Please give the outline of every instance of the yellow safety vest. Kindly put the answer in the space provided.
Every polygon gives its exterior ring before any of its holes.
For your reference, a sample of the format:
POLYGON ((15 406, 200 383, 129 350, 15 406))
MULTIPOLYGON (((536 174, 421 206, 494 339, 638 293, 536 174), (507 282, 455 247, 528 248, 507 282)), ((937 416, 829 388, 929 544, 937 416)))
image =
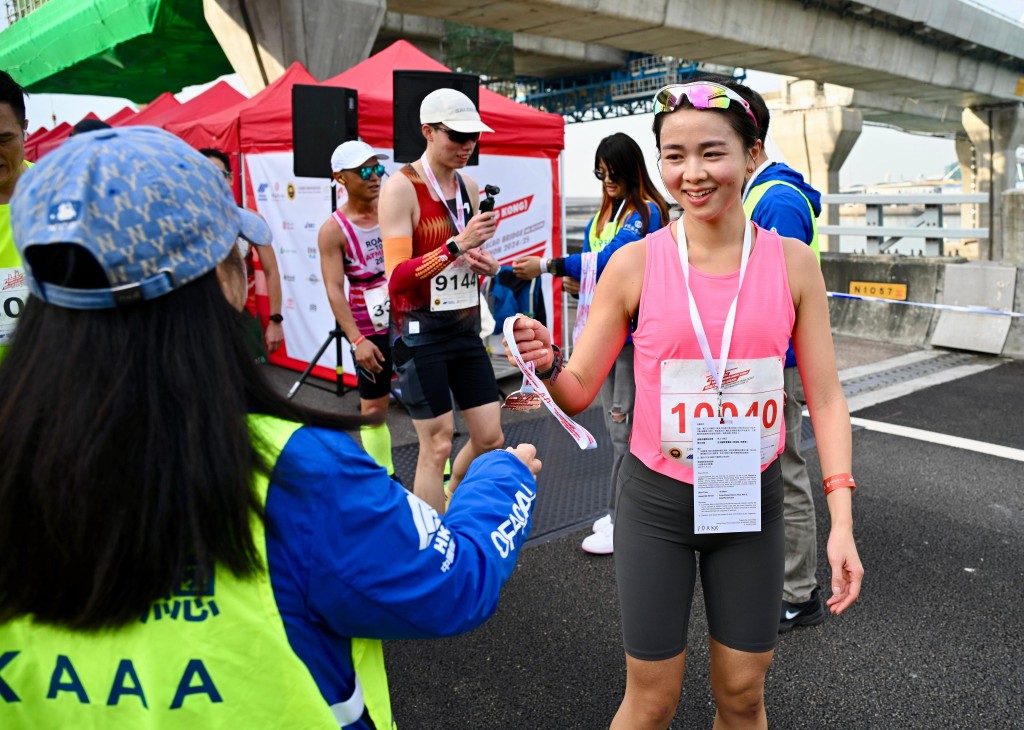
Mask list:
MULTIPOLYGON (((0 729, 154 729, 158 728, 279 729, 337 728, 358 720, 364 705, 378 728, 394 728, 380 640, 352 639, 352 654, 357 680, 353 698, 329 708, 307 667, 291 649, 275 599, 268 570, 244 581, 218 566, 204 596, 197 599, 188 580, 164 599, 156 602, 137 623, 114 631, 78 632, 34 623, 25 617, 0 626, 0 729)), ((288 440, 301 425, 265 416, 250 416, 249 423, 254 442, 269 464, 275 463, 288 440)), ((267 559, 263 522, 253 517, 253 537, 264 565, 267 559)), ((257 474, 253 480, 261 501, 266 502, 268 476, 257 474)))

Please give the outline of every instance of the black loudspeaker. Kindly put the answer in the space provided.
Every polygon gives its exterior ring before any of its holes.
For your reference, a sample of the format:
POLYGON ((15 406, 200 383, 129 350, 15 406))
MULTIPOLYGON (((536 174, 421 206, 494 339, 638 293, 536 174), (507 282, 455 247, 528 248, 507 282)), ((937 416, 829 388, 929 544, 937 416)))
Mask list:
POLYGON ((305 177, 330 178, 332 174, 330 159, 336 147, 346 141, 358 139, 358 113, 357 92, 349 88, 295 84, 292 89, 292 115, 293 171, 296 176, 305 177))
MULTIPOLYGON (((421 102, 431 92, 440 88, 452 88, 464 93, 479 110, 479 76, 471 74, 446 72, 395 70, 393 74, 394 122, 394 157, 397 162, 412 162, 420 158, 426 147, 426 141, 422 134, 419 113, 421 102)), ((478 164, 479 149, 478 143, 467 165, 474 166, 478 164)))

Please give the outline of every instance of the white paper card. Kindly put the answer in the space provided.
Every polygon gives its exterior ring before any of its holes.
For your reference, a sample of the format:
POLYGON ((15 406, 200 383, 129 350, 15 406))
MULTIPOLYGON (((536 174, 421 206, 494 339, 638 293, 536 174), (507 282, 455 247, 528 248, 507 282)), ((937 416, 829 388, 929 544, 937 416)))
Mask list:
POLYGON ((695 479, 694 534, 710 534, 740 532, 759 532, 761 528, 760 449, 760 430, 759 419, 751 417, 739 417, 723 419, 702 417, 694 420, 694 469, 695 479))

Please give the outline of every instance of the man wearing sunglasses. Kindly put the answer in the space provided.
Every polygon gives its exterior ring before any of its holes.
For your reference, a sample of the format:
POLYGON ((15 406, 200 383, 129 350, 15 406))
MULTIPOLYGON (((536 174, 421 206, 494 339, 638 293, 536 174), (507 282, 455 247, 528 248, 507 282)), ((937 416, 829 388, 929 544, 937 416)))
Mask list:
POLYGON ((451 481, 447 491, 454 490, 476 456, 504 445, 496 383, 490 359, 480 338, 479 276, 494 275, 501 269, 495 257, 482 247, 497 230, 494 212, 478 212, 479 187, 475 179, 457 172, 467 165, 482 132, 494 131, 482 121, 473 101, 454 89, 439 89, 425 96, 420 108, 421 131, 427 143, 424 156, 389 179, 381 192, 380 219, 392 306, 391 336, 394 361, 404 404, 412 418, 420 442, 414 492, 440 513, 445 509, 444 463, 450 457, 454 430, 453 395, 468 427, 470 440, 453 460, 451 481))
MULTIPOLYGON (((361 414, 387 414, 393 369, 388 333, 390 306, 387 283, 384 273, 384 256, 378 216, 378 201, 385 167, 379 162, 390 158, 361 141, 348 141, 337 147, 331 156, 332 178, 347 194, 345 201, 320 228, 318 238, 322 274, 331 308, 337 322, 350 344, 356 371, 361 414), (347 297, 344 286, 346 278, 350 286, 347 297)), ((385 422, 375 426, 360 426, 361 441, 366 452, 394 476, 390 430, 385 422)))

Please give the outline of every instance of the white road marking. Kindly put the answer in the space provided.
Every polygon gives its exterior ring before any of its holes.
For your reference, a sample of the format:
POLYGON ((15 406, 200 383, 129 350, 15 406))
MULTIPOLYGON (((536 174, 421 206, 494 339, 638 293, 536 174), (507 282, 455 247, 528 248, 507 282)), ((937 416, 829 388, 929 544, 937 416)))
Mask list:
POLYGON ((851 417, 851 423, 865 429, 902 437, 919 440, 939 445, 962 449, 995 456, 1002 458, 1024 462, 1024 449, 1018 449, 945 434, 854 417, 851 417))
POLYGON ((852 412, 913 393, 926 388, 945 383, 982 372, 1004 364, 1004 360, 987 358, 979 362, 955 367, 889 386, 851 396, 847 399, 849 410, 852 412))

